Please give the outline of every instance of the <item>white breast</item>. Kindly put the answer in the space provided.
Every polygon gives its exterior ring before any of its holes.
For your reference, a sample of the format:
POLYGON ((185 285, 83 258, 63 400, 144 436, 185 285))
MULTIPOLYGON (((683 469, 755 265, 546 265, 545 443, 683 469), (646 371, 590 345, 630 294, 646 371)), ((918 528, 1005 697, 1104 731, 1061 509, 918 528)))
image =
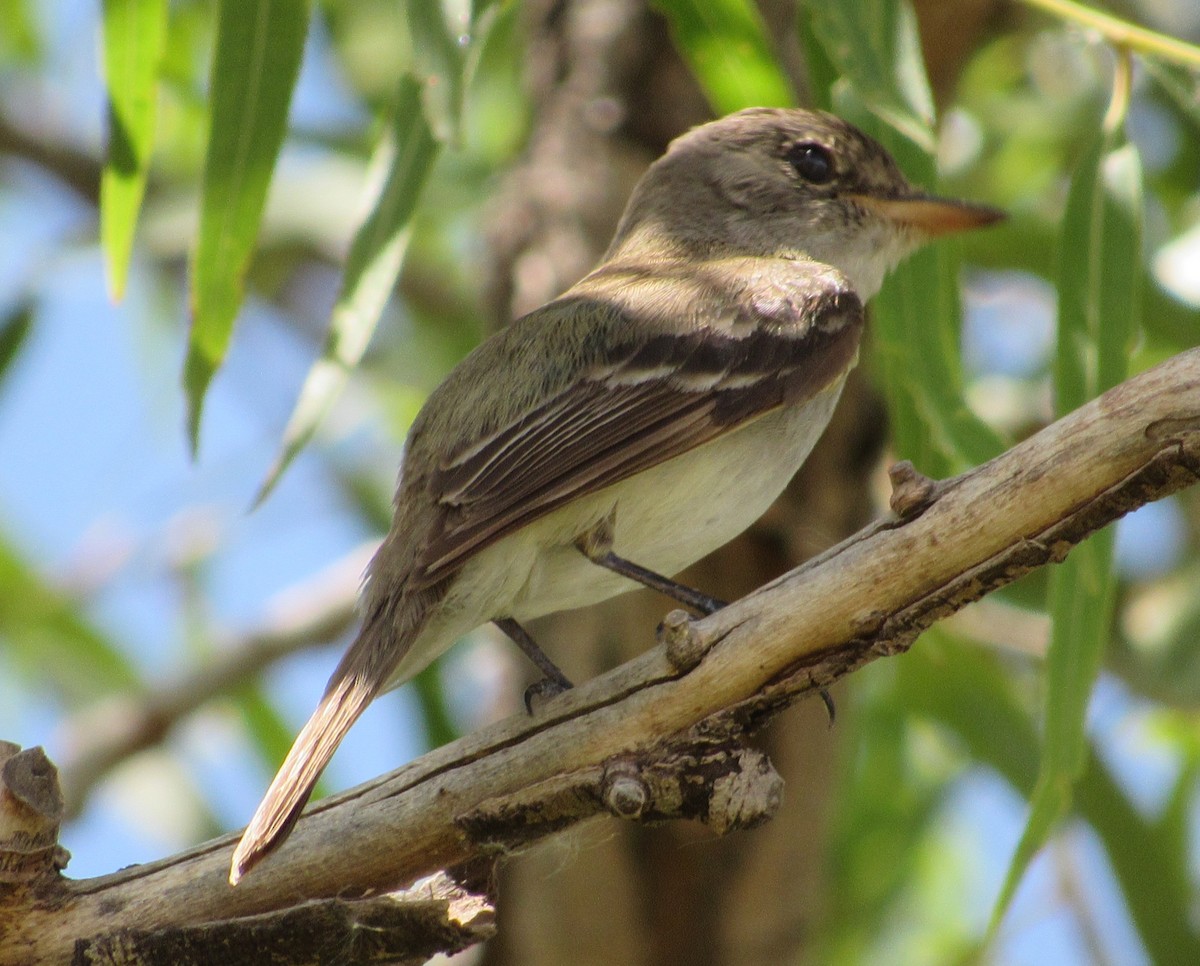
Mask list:
POLYGON ((739 535, 766 511, 794 475, 827 425, 841 390, 841 380, 808 403, 773 412, 721 438, 588 497, 584 506, 565 506, 514 537, 525 538, 519 551, 506 540, 491 548, 515 565, 518 558, 527 569, 527 578, 514 595, 512 613, 518 620, 594 603, 633 588, 633 583, 589 562, 573 544, 581 531, 616 508, 614 551, 620 556, 669 577, 739 535))
POLYGON ((576 546, 576 540, 616 508, 614 550, 618 555, 669 577, 737 536, 762 515, 800 467, 828 423, 845 381, 841 379, 807 403, 770 413, 706 445, 561 508, 493 544, 471 559, 403 658, 388 686, 395 687, 415 674, 462 636, 493 618, 510 616, 522 622, 551 612, 589 605, 635 588, 637 584, 590 562, 576 546))

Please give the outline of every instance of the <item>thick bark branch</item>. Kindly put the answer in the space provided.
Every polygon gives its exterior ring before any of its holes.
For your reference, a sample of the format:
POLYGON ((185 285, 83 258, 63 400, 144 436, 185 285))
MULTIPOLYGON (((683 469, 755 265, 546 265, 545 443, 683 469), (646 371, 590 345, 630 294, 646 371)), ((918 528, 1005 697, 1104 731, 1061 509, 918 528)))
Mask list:
POLYGON ((419 966, 439 952, 451 954, 494 935, 494 909, 488 896, 471 892, 442 872, 403 891, 353 900, 332 898, 300 902, 281 911, 234 919, 148 930, 121 928, 76 942, 72 962, 81 966, 230 966, 237 964, 284 963, 294 966, 323 966, 330 963, 419 966))
POLYGON ((1194 349, 1130 380, 973 472, 925 489, 919 479, 900 484, 903 517, 878 524, 700 623, 666 622, 663 646, 552 701, 535 717, 517 717, 444 746, 392 774, 316 804, 280 851, 234 890, 225 883, 233 835, 170 858, 92 880, 72 881, 45 875, 18 894, 0 892, 0 965, 67 961, 76 942, 120 930, 149 931, 245 917, 288 908, 301 898, 351 897, 394 890, 418 877, 493 856, 604 810, 632 817, 698 816, 719 828, 752 824, 769 815, 778 787, 769 766, 741 755, 740 739, 780 707, 877 657, 904 651, 926 626, 1036 567, 1062 559, 1073 544, 1137 506, 1180 489, 1200 479, 1200 349, 1194 349))

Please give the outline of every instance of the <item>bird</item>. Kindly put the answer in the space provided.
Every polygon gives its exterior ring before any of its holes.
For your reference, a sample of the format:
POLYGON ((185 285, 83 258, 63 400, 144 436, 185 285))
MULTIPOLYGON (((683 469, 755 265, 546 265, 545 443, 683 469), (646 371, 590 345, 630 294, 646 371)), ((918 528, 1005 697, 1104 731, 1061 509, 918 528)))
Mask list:
POLYGON ((722 602, 669 578, 749 527, 784 489, 828 424, 848 373, 856 363, 865 322, 864 305, 899 261, 933 237, 989 225, 1003 216, 993 207, 933 196, 910 184, 884 146, 850 123, 828 112, 754 107, 699 126, 676 138, 637 183, 599 266, 558 297, 481 342, 429 396, 407 435, 391 527, 368 567, 361 599, 361 626, 234 850, 229 879, 234 885, 287 837, 338 744, 373 698, 407 681, 468 632, 493 621, 533 659, 554 691, 571 685, 525 630, 524 623, 547 613, 596 603, 643 584, 707 614, 722 602))

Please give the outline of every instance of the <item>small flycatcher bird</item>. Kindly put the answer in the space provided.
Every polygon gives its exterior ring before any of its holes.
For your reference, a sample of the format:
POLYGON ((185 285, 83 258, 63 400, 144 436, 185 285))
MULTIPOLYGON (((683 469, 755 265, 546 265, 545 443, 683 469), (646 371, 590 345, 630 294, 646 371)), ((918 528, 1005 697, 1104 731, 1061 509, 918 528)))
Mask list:
POLYGON ((676 139, 637 185, 601 264, 566 293, 481 343, 430 396, 409 433, 391 529, 369 566, 359 631, 249 824, 233 856, 230 882, 235 883, 287 836, 339 742, 376 695, 407 681, 470 630, 493 620, 527 652, 553 683, 570 686, 522 629, 523 622, 550 612, 592 604, 645 583, 705 612, 721 604, 667 578, 739 534, 764 512, 799 468, 827 424, 859 348, 866 302, 897 262, 931 237, 990 224, 1002 216, 996 209, 928 196, 909 184, 883 146, 838 117, 808 110, 750 109, 699 127, 676 139))

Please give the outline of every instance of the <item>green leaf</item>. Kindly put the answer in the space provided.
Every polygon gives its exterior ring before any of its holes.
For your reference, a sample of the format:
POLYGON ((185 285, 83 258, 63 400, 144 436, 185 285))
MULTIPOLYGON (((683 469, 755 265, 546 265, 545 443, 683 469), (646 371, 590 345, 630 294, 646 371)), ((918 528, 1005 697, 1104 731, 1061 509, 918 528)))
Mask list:
POLYGON ((1194 832, 1187 818, 1194 803, 1196 772, 1194 764, 1187 765, 1181 772, 1167 808, 1157 820, 1148 820, 1093 753, 1088 768, 1074 789, 1078 808, 1101 838, 1125 898, 1128 910, 1146 949, 1149 962, 1159 964, 1200 962, 1200 934, 1194 926, 1194 877, 1189 859, 1194 832))
POLYGON ((654 0, 654 5, 667 19, 676 45, 703 89, 715 112, 720 115, 755 106, 790 106, 796 103, 795 93, 774 52, 758 9, 748 0, 654 0))
POLYGON ((959 342, 961 311, 958 295, 958 257, 951 244, 943 242, 917 252, 891 275, 872 304, 872 320, 876 334, 872 362, 881 373, 894 427, 894 438, 897 454, 928 475, 942 478, 986 462, 1004 450, 1004 441, 972 412, 965 403, 959 342))
POLYGON ((407 14, 412 43, 414 71, 422 85, 422 97, 427 117, 438 141, 458 143, 465 93, 479 61, 479 56, 495 18, 496 8, 490 0, 408 0, 407 14))
POLYGON ((118 690, 139 690, 142 684, 138 671, 117 645, 91 623, 84 613, 81 604, 51 585, 25 561, 15 547, 0 537, 0 614, 0 642, 14 661, 26 667, 31 677, 38 676, 48 679, 69 704, 79 704, 118 690))
POLYGON ((840 755, 836 797, 838 806, 831 811, 824 864, 827 884, 821 919, 805 960, 814 963, 861 963, 874 961, 870 951, 877 946, 895 908, 922 870, 922 842, 928 837, 945 793, 944 777, 933 768, 918 771, 912 767, 911 719, 898 691, 899 662, 878 662, 856 677, 846 708, 839 697, 838 727, 842 749, 854 751, 840 755))
MULTIPOLYGON (((873 340, 871 362, 880 377, 888 404, 894 442, 898 456, 911 460, 922 473, 941 478, 985 462, 1004 450, 1004 441, 969 409, 964 399, 961 354, 961 308, 959 300, 959 264, 954 241, 940 241, 924 247, 894 270, 870 305, 873 340)), ((923 187, 932 187, 936 180, 936 164, 931 154, 869 113, 855 90, 841 85, 835 92, 837 110, 883 143, 895 157, 910 180, 923 187)))
MULTIPOLYGON (((1061 415, 1074 409, 1125 378, 1136 332, 1142 257, 1142 175, 1136 149, 1118 132, 1106 132, 1084 156, 1073 178, 1064 217, 1059 260, 1058 348, 1055 363, 1056 406, 1061 415)), ((1044 748, 1029 817, 992 916, 995 930, 1028 864, 1070 808, 1073 788, 1087 765, 1086 711, 1110 634, 1115 585, 1112 570, 1113 532, 1110 527, 1078 545, 1050 577, 1049 608, 1053 623, 1047 666, 1044 748)))
MULTIPOLYGON (((1085 765, 1075 791, 1075 808, 1097 833, 1125 895, 1131 916, 1153 963, 1200 963, 1200 937, 1190 925, 1193 894, 1188 856, 1186 823, 1176 822, 1175 803, 1157 821, 1145 818, 1089 745, 1084 748, 1085 765)), ((973 644, 959 643, 939 625, 925 632, 919 645, 896 667, 910 712, 929 717, 953 731, 975 760, 992 768, 1021 794, 1032 795, 1038 770, 1038 739, 1031 719, 1016 694, 1001 658, 973 644)), ((1176 786, 1190 803, 1195 782, 1186 769, 1176 786)))
POLYGON ((444 684, 443 661, 437 660, 412 679, 425 731, 427 747, 438 748, 459 737, 460 733, 454 722, 446 696, 444 684))
POLYGON ((215 53, 212 64, 210 129, 202 188, 200 224, 193 265, 192 322, 184 378, 188 401, 188 436, 194 452, 198 444, 199 425, 205 391, 225 355, 243 295, 244 281, 254 246, 271 176, 286 130, 288 108, 299 69, 311 10, 310 0, 221 0, 215 53))
POLYGON ((937 408, 932 399, 933 388, 923 371, 928 358, 921 353, 919 344, 928 341, 929 333, 956 322, 942 313, 941 299, 940 260, 937 252, 926 250, 917 253, 906 263, 893 272, 871 304, 871 321, 875 335, 870 362, 872 369, 879 374, 888 410, 893 444, 898 458, 910 460, 920 472, 938 479, 947 478, 970 463, 958 454, 944 431, 948 423, 948 413, 937 408))
POLYGON ((165 43, 167 15, 167 0, 105 0, 103 7, 104 68, 108 97, 108 152, 101 178, 100 197, 100 238, 105 257, 110 296, 117 301, 123 297, 137 219, 144 194, 155 134, 158 74, 165 43))
POLYGON ((838 79, 838 70, 831 60, 813 29, 813 16, 807 7, 803 6, 797 11, 797 30, 807 75, 807 103, 814 108, 827 111, 833 111, 833 88, 838 79))
MULTIPOLYGON (((1135 693, 1169 707, 1183 708, 1200 705, 1200 597, 1192 594, 1176 608, 1164 608, 1165 613, 1174 612, 1154 636, 1152 647, 1145 642, 1135 643, 1120 635, 1116 636, 1105 661, 1135 693)), ((1193 558, 1174 572, 1181 587, 1200 586, 1200 562, 1193 558)))
POLYGON ((1200 72, 1169 64, 1162 63, 1151 57, 1146 57, 1139 61, 1146 71, 1175 103, 1181 112, 1187 116, 1194 125, 1200 128, 1200 72))
MULTIPOLYGON (((263 759, 273 770, 282 762, 294 740, 294 729, 275 708, 266 695, 259 680, 240 683, 233 693, 245 726, 245 732, 261 753, 263 759)), ((317 795, 321 794, 322 789, 318 786, 317 795)))
POLYGON ((1073 787, 1086 765, 1088 750, 1085 721, 1088 699, 1098 674, 1109 631, 1114 600, 1111 570, 1113 531, 1107 528, 1076 547, 1068 559, 1050 574, 1049 608, 1053 624, 1047 664, 1045 734, 1038 780, 1030 800, 1030 812, 993 914, 993 926, 997 925, 1029 864, 1071 807, 1073 787))
POLYGON ((804 0, 815 33, 830 60, 861 97, 871 111, 927 151, 932 152, 935 146, 933 100, 925 72, 916 17, 908 0, 804 0))
POLYGON ((451 140, 459 122, 463 103, 465 52, 456 39, 460 35, 467 35, 469 25, 464 22, 457 23, 458 30, 453 29, 452 21, 459 17, 440 0, 409 0, 407 7, 409 28, 412 36, 414 65, 423 88, 427 117, 441 140, 451 140))
POLYGON ((38 32, 38 24, 30 9, 30 0, 0 0, 0 62, 11 61, 29 63, 35 62, 42 50, 42 40, 38 32))
POLYGON ((351 246, 339 296, 333 309, 329 332, 321 356, 309 372, 284 434, 280 452, 255 497, 256 506, 268 495, 290 463, 311 438, 317 426, 364 353, 400 271, 409 234, 408 226, 420 193, 438 153, 438 145, 421 109, 421 85, 409 76, 402 80, 390 128, 376 153, 373 166, 378 175, 372 182, 383 182, 370 215, 361 226, 351 246))
POLYGON ((1056 410, 1061 415, 1071 411, 1125 378, 1137 333, 1142 259, 1142 171, 1136 148, 1130 143, 1116 144, 1113 136, 1105 136, 1084 156, 1074 178, 1064 217, 1059 263, 1059 330, 1055 372, 1056 410))
POLYGON ((33 316, 33 303, 23 300, 0 323, 0 383, 2 383, 25 342, 32 328, 33 316))

